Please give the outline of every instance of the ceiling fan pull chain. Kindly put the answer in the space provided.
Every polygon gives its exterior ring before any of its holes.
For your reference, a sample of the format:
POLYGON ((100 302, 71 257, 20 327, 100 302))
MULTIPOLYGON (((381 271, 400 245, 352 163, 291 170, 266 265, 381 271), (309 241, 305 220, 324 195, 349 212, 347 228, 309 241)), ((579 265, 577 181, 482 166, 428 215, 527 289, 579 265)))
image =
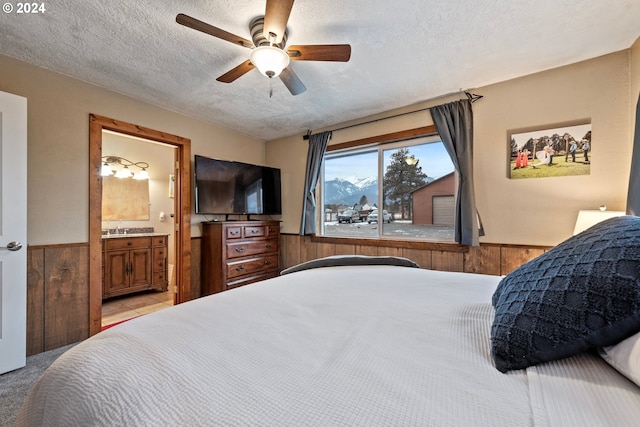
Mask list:
POLYGON ((272 98, 273 92, 273 83, 272 85, 273 78, 269 77, 269 97, 272 98))

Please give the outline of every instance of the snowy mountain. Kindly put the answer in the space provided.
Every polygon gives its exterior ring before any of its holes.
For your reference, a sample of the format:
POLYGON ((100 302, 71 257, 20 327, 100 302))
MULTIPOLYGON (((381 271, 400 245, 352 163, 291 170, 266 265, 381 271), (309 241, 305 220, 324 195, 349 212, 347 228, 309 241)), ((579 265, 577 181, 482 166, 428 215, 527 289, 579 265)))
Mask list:
POLYGON ((324 191, 325 204, 335 204, 351 206, 359 202, 362 196, 366 196, 370 204, 375 203, 377 199, 378 189, 377 190, 378 183, 375 177, 360 178, 356 177, 344 177, 335 179, 330 181, 326 181, 324 191))
MULTIPOLYGON (((352 206, 360 201, 362 195, 366 196, 370 205, 377 204, 378 188, 378 180, 374 177, 359 178, 357 177, 342 177, 329 181, 325 181, 324 196, 326 205, 336 204, 346 206, 352 206)), ((427 177, 425 182, 429 183, 435 180, 433 177, 427 177)))
POLYGON ((356 187, 360 189, 371 186, 372 185, 377 185, 377 179, 374 177, 359 178, 354 176, 352 177, 337 178, 337 180, 339 180, 346 181, 352 184, 356 187))

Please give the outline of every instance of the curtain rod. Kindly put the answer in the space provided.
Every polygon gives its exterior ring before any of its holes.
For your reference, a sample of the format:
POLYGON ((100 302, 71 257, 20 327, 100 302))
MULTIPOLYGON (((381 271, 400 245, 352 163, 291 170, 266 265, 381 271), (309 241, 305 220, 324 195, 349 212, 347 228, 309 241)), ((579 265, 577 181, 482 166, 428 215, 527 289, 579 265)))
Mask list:
MULTIPOLYGON (((339 128, 330 131, 333 132, 343 130, 350 128, 373 123, 393 118, 400 117, 406 115, 429 110, 430 106, 426 108, 424 108, 412 111, 401 113, 395 115, 377 119, 374 119, 369 121, 346 126, 339 128)), ((484 97, 483 95, 479 95, 464 91, 465 95, 470 101, 472 103, 484 97)), ((303 136, 303 140, 308 140, 312 133, 309 129, 306 134, 303 136)))

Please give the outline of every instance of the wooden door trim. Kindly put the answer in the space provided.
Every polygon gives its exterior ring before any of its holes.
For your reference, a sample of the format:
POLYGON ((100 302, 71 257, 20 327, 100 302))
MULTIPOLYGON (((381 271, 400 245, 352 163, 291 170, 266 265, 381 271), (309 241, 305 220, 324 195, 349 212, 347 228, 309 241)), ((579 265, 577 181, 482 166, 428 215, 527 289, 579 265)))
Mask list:
POLYGON ((177 148, 178 171, 176 175, 175 197, 178 208, 176 213, 176 222, 179 226, 175 233, 176 241, 176 281, 178 288, 176 303, 186 302, 190 299, 191 257, 190 236, 191 192, 191 143, 189 139, 98 115, 90 114, 89 119, 89 326, 90 336, 100 332, 102 311, 102 254, 101 231, 102 193, 102 178, 100 174, 102 151, 102 131, 107 130, 168 144, 177 148))

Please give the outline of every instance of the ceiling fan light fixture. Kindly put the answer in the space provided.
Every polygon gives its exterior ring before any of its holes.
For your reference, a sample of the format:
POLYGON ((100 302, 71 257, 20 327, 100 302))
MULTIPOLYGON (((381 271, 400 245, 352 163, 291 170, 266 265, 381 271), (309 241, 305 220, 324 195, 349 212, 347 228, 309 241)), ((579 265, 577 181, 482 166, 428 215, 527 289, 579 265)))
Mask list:
POLYGON ((287 53, 283 50, 279 48, 271 46, 261 46, 253 49, 250 56, 250 60, 262 74, 270 78, 278 76, 282 71, 285 68, 289 65, 290 59, 287 53))

